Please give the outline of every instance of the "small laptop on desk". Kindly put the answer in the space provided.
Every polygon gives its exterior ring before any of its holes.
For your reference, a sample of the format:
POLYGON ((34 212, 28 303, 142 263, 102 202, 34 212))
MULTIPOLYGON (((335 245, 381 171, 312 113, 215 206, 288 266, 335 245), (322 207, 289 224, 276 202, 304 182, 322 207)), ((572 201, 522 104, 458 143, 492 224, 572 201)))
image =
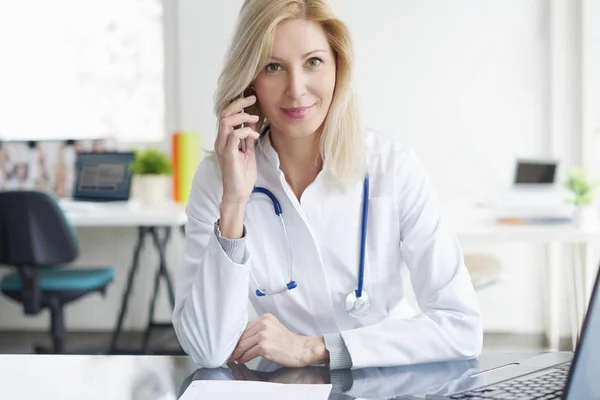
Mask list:
POLYGON ((550 160, 536 160, 518 159, 516 164, 514 180, 513 183, 516 188, 529 188, 537 191, 550 189, 555 185, 558 165, 558 161, 550 160))
POLYGON ((61 199, 60 204, 64 210, 70 212, 91 210, 98 202, 124 205, 129 203, 132 180, 132 174, 130 165, 134 158, 134 152, 83 152, 78 154, 75 164, 75 176, 72 197, 68 199, 61 199))
POLYGON ((130 165, 134 158, 134 152, 104 152, 100 153, 80 153, 77 157, 75 165, 75 178, 72 199, 76 201, 116 202, 128 202, 130 195, 132 176, 130 165))
POLYGON ((566 223, 571 222, 573 209, 565 200, 569 197, 568 191, 558 182, 558 172, 559 162, 555 160, 535 159, 517 159, 516 161, 513 180, 509 188, 500 192, 490 200, 493 207, 493 215, 502 222, 543 224, 566 223))
POLYGON ((477 374, 481 378, 486 382, 485 386, 470 389, 466 391, 440 396, 427 396, 426 399, 463 399, 467 400, 482 399, 534 399, 589 400, 600 399, 600 273, 598 273, 588 307, 580 338, 574 355, 564 352, 548 353, 526 359, 521 362, 507 365, 477 374))

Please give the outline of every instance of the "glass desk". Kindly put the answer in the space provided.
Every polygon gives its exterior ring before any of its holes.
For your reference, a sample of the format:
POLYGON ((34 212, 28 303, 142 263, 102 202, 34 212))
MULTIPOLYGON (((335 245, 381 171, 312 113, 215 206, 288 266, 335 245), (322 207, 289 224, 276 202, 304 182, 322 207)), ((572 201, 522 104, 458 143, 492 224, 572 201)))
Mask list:
POLYGON ((420 399, 426 394, 441 394, 452 389, 473 387, 481 384, 481 378, 473 374, 533 356, 540 353, 501 353, 483 355, 477 360, 383 368, 373 368, 358 370, 331 371, 326 367, 317 366, 299 369, 282 368, 265 360, 256 359, 244 365, 231 364, 226 367, 214 369, 197 369, 189 357, 173 356, 60 355, 0 355, 0 398, 8 399, 57 400, 83 399, 140 400, 176 400, 193 380, 254 380, 283 383, 332 383, 331 399, 420 399))

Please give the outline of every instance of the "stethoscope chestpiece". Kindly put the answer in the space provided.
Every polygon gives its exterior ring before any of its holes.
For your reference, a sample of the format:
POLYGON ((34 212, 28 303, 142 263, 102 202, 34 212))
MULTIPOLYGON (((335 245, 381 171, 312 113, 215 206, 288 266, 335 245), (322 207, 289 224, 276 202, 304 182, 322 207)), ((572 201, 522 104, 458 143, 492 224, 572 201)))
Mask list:
POLYGON ((360 318, 364 317, 369 314, 371 307, 371 303, 370 298, 366 291, 362 291, 361 297, 357 297, 356 292, 354 290, 347 295, 345 303, 347 313, 355 318, 360 318))

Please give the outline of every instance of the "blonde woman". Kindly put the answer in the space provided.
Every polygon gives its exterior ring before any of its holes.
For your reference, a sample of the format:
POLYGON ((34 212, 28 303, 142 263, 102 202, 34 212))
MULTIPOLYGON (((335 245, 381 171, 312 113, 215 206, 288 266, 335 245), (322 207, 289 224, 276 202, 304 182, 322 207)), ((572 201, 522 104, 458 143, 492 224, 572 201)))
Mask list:
POLYGON ((482 329, 478 305, 457 238, 443 219, 437 197, 419 160, 410 149, 363 128, 353 82, 353 51, 348 27, 335 15, 328 0, 245 0, 217 87, 214 107, 219 119, 214 156, 204 159, 196 173, 187 210, 189 221, 173 321, 181 346, 200 367, 217 367, 229 361, 243 363, 260 356, 288 368, 327 363, 333 369, 399 365, 476 357, 482 349, 482 329), (248 304, 262 317, 248 326, 248 304), (419 310, 412 310, 407 300, 412 287, 419 310))

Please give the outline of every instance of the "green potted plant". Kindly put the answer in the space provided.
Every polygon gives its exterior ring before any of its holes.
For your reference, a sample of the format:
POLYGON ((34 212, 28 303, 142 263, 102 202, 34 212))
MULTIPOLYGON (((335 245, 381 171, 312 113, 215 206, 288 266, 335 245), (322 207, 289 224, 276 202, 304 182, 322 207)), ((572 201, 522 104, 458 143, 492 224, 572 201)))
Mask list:
POLYGON ((136 181, 137 196, 142 206, 151 207, 163 205, 167 203, 169 199, 172 179, 173 169, 171 160, 169 156, 156 148, 150 148, 136 151, 134 159, 131 164, 131 169, 136 181))
POLYGON ((567 178, 564 183, 564 187, 571 192, 573 196, 568 202, 575 205, 574 222, 577 227, 585 229, 590 228, 596 228, 598 221, 597 209, 592 204, 594 197, 594 193, 600 182, 597 180, 590 178, 585 170, 581 168, 572 168, 569 173, 567 178))

